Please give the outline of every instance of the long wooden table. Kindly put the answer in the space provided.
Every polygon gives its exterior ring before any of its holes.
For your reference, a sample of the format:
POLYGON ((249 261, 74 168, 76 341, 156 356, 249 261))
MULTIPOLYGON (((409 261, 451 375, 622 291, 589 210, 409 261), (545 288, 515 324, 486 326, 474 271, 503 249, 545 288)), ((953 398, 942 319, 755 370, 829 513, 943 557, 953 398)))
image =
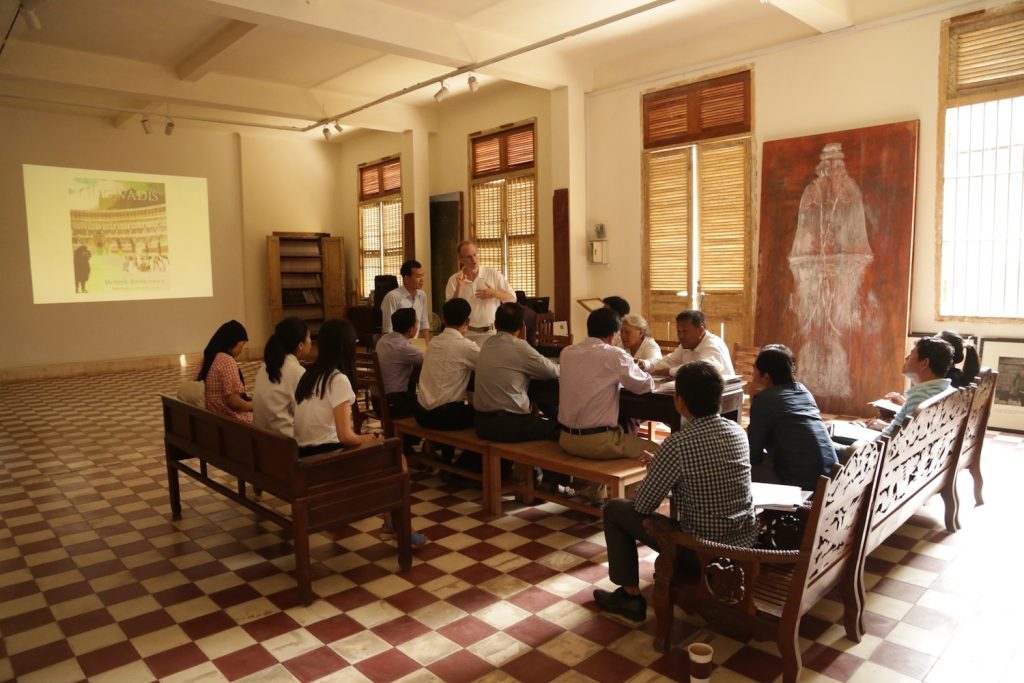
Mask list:
MULTIPOLYGON (((674 394, 664 393, 637 394, 623 389, 620 393, 620 420, 630 418, 646 421, 650 420, 667 424, 673 432, 680 430, 680 417, 674 406, 674 394)), ((744 397, 743 389, 745 382, 740 381, 726 385, 722 395, 721 414, 739 423, 741 422, 744 397)))

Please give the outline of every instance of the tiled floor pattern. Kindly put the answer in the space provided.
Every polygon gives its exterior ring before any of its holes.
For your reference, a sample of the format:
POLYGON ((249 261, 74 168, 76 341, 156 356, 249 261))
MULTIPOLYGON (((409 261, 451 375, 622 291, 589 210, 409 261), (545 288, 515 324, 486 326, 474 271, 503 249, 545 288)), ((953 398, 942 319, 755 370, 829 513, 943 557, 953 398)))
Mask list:
MULTIPOLYGON (((175 369, 0 385, 0 680, 39 681, 474 681, 660 681, 686 678, 685 654, 678 646, 665 656, 652 650, 653 615, 639 628, 597 613, 590 594, 595 586, 608 587, 601 525, 553 504, 527 508, 507 501, 504 516, 490 517, 480 513, 476 493, 418 474, 414 486, 414 526, 432 539, 408 571, 398 571, 393 545, 378 539, 375 518, 314 537, 315 604, 299 606, 292 576, 292 549, 278 529, 193 482, 182 481, 183 520, 170 521, 157 391, 173 389, 181 373, 175 369)), ((1017 681, 1024 677, 1024 648, 1015 617, 1022 613, 1016 523, 1024 446, 1017 436, 991 434, 985 449, 988 505, 978 508, 964 485, 963 531, 951 536, 940 529, 941 507, 934 501, 868 560, 867 636, 858 645, 844 639, 839 603, 825 599, 802 623, 806 681, 1017 681)), ((781 673, 776 647, 770 643, 742 643, 717 635, 697 620, 680 616, 674 629, 677 642, 703 640, 715 649, 713 681, 773 681, 781 673)), ((653 556, 645 552, 641 575, 650 582, 653 556)))

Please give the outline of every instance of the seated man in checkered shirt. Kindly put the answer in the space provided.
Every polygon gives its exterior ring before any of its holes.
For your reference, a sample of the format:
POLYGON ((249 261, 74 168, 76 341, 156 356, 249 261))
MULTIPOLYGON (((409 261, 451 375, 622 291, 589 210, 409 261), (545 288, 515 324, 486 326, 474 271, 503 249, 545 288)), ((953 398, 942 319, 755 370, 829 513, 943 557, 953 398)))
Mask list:
MULTIPOLYGON (((657 550, 656 545, 643 528, 643 521, 656 512, 670 490, 676 503, 677 522, 682 531, 704 540, 745 547, 752 546, 756 536, 755 514, 752 502, 748 439, 740 425, 719 415, 724 380, 717 369, 707 361, 693 361, 681 366, 676 377, 675 408, 686 420, 682 429, 668 437, 653 456, 646 452, 642 459, 648 467, 648 474, 637 490, 634 500, 614 499, 604 507, 604 528, 611 581, 620 587, 613 592, 596 589, 593 596, 602 609, 639 622, 646 618, 646 602, 639 590, 638 556, 636 542, 640 541, 657 550)), ((685 549, 680 559, 683 570, 698 572, 696 553, 685 549)))

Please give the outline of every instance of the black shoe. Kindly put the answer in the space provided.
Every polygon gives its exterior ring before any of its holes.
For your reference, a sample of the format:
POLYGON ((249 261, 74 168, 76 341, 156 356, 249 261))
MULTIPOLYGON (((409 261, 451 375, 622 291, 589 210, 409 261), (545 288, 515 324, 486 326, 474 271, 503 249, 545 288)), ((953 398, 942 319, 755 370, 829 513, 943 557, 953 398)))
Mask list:
POLYGON ((636 622, 642 622, 646 620, 647 603, 643 596, 632 596, 626 593, 623 588, 619 587, 613 592, 597 589, 593 591, 594 599, 602 610, 619 615, 636 622))

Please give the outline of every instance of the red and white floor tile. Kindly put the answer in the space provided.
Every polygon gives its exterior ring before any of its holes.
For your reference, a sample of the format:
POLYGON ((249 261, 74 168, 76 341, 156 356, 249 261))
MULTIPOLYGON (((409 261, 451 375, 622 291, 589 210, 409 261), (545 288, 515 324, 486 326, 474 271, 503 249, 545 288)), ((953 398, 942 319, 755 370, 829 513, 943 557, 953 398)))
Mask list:
MULTIPOLYGON (((182 481, 184 518, 176 523, 169 516, 158 391, 172 391, 183 373, 171 369, 0 385, 0 680, 37 681, 524 681, 666 681, 686 677, 685 650, 677 646, 665 656, 652 650, 653 615, 638 627, 598 613, 590 595, 594 587, 609 587, 601 524, 553 504, 525 507, 508 500, 502 517, 485 516, 477 503, 479 493, 416 474, 414 486, 414 527, 431 538, 408 571, 398 571, 393 545, 379 538, 376 518, 314 537, 315 604, 303 608, 296 598, 291 547, 279 529, 191 481, 182 481)), ((963 475, 963 530, 951 536, 941 529, 941 505, 935 500, 868 560, 867 636, 858 645, 844 639, 840 604, 826 599, 803 621, 804 681, 1018 681, 1024 676, 1024 638, 1014 622, 1024 610, 1016 546, 1024 441, 1019 436, 991 433, 985 446, 986 506, 974 508, 968 475, 963 475)), ((713 681, 776 681, 782 669, 773 643, 739 642, 716 634, 699 619, 679 615, 674 631, 677 644, 701 639, 715 648, 713 681)), ((654 557, 643 554, 642 575, 649 584, 654 557)))

